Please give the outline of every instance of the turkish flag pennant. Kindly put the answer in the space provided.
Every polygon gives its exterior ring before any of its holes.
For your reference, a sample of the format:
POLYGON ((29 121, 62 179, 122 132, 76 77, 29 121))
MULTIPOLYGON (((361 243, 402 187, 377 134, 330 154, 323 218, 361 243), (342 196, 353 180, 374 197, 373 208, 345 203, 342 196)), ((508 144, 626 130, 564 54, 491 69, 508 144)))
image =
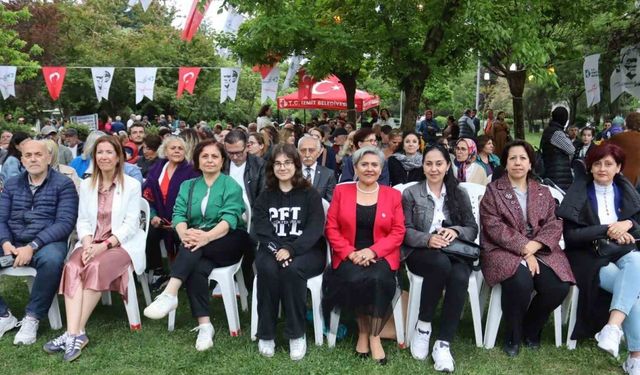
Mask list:
POLYGON ((203 19, 206 12, 212 0, 207 1, 204 7, 204 11, 202 13, 198 8, 199 0, 193 0, 192 6, 189 13, 188 17, 187 17, 183 31, 181 35, 181 39, 185 41, 191 41, 203 19))
POLYGON ((272 65, 254 65, 252 69, 253 72, 260 72, 261 76, 264 81, 271 71, 275 66, 276 65, 270 66, 272 65))
POLYGON ((66 67, 43 67, 42 70, 45 82, 48 89, 50 95, 53 100, 57 100, 59 98, 60 94, 64 81, 66 73, 66 67))
POLYGON ((298 91, 298 95, 299 99, 307 99, 311 98, 312 94, 312 89, 316 81, 313 77, 307 74, 305 69, 300 69, 298 73, 299 79, 298 86, 299 90, 298 91))
POLYGON ((179 79, 177 93, 176 98, 181 98, 185 89, 192 95, 195 87, 195 84, 201 68, 197 67, 179 67, 179 79))

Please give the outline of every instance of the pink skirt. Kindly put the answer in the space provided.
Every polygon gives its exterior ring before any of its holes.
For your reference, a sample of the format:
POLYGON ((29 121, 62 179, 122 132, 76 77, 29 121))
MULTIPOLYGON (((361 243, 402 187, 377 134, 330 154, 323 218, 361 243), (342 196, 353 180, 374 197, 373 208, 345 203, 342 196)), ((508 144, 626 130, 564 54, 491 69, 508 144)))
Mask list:
POLYGON ((87 264, 83 265, 82 260, 82 249, 79 248, 73 252, 63 270, 59 289, 59 293, 65 295, 65 297, 72 298, 81 284, 83 289, 87 289, 99 292, 108 291, 118 292, 126 302, 127 296, 128 276, 128 267, 132 264, 128 253, 121 247, 106 250, 90 260, 87 264))

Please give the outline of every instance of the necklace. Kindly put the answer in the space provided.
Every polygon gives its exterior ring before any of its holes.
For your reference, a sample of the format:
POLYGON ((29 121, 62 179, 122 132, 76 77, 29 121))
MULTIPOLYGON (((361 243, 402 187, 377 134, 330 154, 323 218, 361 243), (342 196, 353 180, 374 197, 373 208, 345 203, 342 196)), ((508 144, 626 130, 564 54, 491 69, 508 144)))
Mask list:
POLYGON ((607 187, 604 187, 603 192, 603 197, 605 209, 605 212, 607 216, 610 216, 610 213, 608 205, 607 194, 607 187))
POLYGON ((357 182, 356 185, 357 191, 362 193, 365 194, 374 194, 378 192, 379 188, 379 185, 376 181, 376 187, 375 189, 371 191, 367 191, 363 190, 359 187, 359 182, 357 182))

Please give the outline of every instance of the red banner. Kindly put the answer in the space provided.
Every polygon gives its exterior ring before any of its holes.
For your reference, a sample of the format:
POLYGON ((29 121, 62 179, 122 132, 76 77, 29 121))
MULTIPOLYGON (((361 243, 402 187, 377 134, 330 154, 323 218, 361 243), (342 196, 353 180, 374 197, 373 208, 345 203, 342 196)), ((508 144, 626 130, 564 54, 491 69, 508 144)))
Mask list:
POLYGON ((50 95, 53 100, 57 100, 60 95, 64 81, 66 73, 66 67, 43 67, 42 70, 44 79, 50 95))
POLYGON ((207 1, 203 11, 201 12, 198 5, 199 0, 193 0, 192 6, 189 13, 187 18, 185 24, 183 31, 181 35, 181 39, 187 41, 191 41, 203 19, 206 12, 211 2, 212 1, 207 1))
POLYGON ((201 68, 197 67, 179 67, 179 77, 177 93, 176 98, 181 98, 185 89, 192 95, 196 82, 198 76, 201 68))
POLYGON ((262 79, 264 79, 268 76, 271 71, 275 66, 275 65, 256 65, 252 67, 252 71, 255 72, 260 72, 262 79))
POLYGON ((299 86, 298 95, 298 99, 307 99, 311 98, 312 94, 312 89, 316 81, 313 77, 307 74, 305 68, 300 69, 298 73, 299 79, 298 88, 299 86))

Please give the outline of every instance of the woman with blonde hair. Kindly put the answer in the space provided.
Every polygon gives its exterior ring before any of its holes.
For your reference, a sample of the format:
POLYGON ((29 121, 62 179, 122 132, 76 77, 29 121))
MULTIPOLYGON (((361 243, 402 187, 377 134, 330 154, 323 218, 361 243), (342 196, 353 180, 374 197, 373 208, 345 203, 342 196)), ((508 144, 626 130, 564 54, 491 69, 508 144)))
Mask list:
POLYGON ((294 130, 288 128, 284 128, 280 130, 279 135, 279 144, 291 144, 295 145, 295 141, 296 137, 294 130))
POLYGON ((42 141, 44 141, 48 151, 51 155, 52 159, 51 160, 50 167, 55 170, 70 178, 73 182, 76 187, 76 191, 78 189, 80 184, 80 180, 74 168, 66 165, 60 165, 58 159, 59 147, 57 143, 50 139, 47 139, 42 141))

